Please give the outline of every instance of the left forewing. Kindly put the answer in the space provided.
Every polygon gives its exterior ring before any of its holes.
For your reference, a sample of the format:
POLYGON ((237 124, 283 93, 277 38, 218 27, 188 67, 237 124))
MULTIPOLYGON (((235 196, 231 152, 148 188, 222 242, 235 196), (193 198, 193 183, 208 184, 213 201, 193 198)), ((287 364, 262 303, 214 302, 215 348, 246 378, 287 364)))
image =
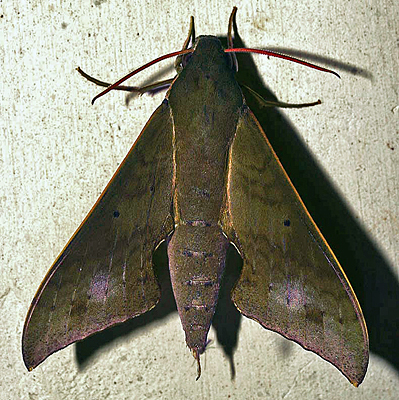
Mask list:
POLYGON ((173 229, 173 221, 170 217, 172 184, 172 127, 169 107, 163 103, 154 113, 135 144, 94 207, 49 271, 38 290, 27 315, 23 333, 23 358, 28 369, 32 369, 54 352, 74 342, 110 326, 146 312, 159 301, 160 291, 152 267, 152 253, 157 244, 173 229))

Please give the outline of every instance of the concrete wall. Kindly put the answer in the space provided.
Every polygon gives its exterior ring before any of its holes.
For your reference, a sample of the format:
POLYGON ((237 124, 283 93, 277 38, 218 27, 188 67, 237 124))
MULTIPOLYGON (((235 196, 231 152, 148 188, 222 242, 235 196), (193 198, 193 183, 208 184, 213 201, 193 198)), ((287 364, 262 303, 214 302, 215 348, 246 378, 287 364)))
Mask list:
MULTIPOLYGON (((97 1, 32 1, 10 0, 1 3, 1 91, 0 222, 1 226, 0 333, 0 399, 228 399, 293 399, 308 398, 395 399, 399 385, 399 306, 399 193, 398 3, 391 0, 349 1, 238 1, 234 2, 206 1, 97 1), (165 53, 180 49, 187 33, 190 14, 196 16, 196 34, 225 35, 232 6, 238 6, 237 25, 247 47, 284 49, 337 70, 342 79, 282 61, 254 55, 253 60, 268 89, 282 101, 295 102, 324 101, 320 106, 296 110, 278 110, 295 145, 284 145, 274 133, 287 169, 352 281, 366 316, 370 333, 371 358, 364 384, 354 389, 337 370, 319 357, 242 317, 234 356, 235 380, 231 380, 231 366, 211 329, 209 349, 202 358, 203 374, 197 383, 195 363, 187 348, 177 313, 172 311, 170 298, 155 314, 54 354, 30 374, 23 365, 20 342, 25 315, 41 279, 91 207, 164 95, 148 96, 133 99, 127 108, 124 94, 113 92, 91 107, 90 100, 100 89, 78 76, 77 65, 97 77, 112 82, 133 69, 165 53)), ((173 76, 170 60, 143 72, 132 84, 173 76)))

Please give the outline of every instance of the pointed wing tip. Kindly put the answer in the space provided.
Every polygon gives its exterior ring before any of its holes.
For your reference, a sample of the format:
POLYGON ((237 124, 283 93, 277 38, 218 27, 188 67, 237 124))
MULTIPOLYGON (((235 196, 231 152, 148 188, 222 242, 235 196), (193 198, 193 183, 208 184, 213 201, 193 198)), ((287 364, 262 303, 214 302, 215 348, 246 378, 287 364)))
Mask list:
POLYGON ((45 358, 41 360, 34 359, 34 357, 30 357, 23 351, 22 355, 24 364, 29 373, 30 372, 38 366, 45 358))
POLYGON ((30 362, 28 359, 28 358, 24 352, 23 351, 22 357, 23 355, 23 360, 24 364, 28 371, 29 372, 31 372, 38 364, 39 363, 30 362))
MULTIPOLYGON (((361 374, 360 374, 355 377, 350 377, 345 374, 344 374, 353 386, 357 388, 363 381, 365 377, 367 371, 367 367, 365 371, 364 369, 361 374)), ((343 372, 342 370, 341 372, 343 372)))
POLYGON ((365 375, 365 371, 360 377, 356 378, 351 378, 347 376, 346 376, 352 385, 357 388, 363 382, 365 375))

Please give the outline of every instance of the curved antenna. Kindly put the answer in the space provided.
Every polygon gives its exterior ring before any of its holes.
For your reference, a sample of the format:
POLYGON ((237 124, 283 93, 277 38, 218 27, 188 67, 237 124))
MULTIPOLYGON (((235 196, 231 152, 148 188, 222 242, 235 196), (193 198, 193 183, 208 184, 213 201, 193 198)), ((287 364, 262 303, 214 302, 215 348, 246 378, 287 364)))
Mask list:
POLYGON ((283 59, 303 65, 317 70, 330 73, 340 78, 339 74, 332 70, 324 68, 308 62, 286 55, 278 53, 271 51, 258 49, 248 48, 229 48, 224 50, 227 53, 239 53, 237 52, 244 53, 253 53, 265 55, 283 59))

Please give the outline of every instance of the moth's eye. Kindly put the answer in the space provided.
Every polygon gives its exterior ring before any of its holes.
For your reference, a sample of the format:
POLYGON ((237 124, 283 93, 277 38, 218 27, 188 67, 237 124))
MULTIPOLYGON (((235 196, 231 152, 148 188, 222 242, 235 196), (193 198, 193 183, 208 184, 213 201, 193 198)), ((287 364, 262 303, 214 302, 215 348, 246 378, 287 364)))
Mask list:
POLYGON ((192 54, 190 53, 188 54, 183 56, 182 59, 181 66, 184 68, 187 64, 191 58, 192 56, 192 54))

